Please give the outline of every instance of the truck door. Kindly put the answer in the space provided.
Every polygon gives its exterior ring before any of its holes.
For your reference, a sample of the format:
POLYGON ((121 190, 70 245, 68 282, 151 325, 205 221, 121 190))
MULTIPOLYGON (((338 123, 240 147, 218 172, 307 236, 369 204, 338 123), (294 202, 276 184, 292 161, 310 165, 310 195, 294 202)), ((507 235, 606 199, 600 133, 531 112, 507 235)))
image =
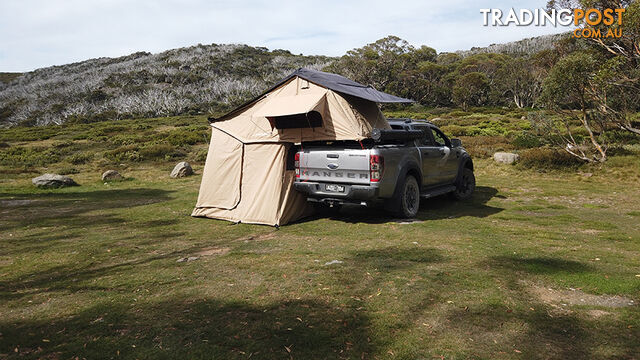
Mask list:
POLYGON ((440 149, 436 147, 433 141, 429 127, 426 125, 413 125, 413 129, 417 130, 421 130, 425 132, 425 137, 414 141, 420 153, 422 164, 422 170, 423 176, 422 183, 425 188, 436 184, 439 182, 438 176, 439 172, 437 164, 440 159, 440 149))
POLYGON ((430 127, 433 141, 437 150, 437 155, 436 166, 438 174, 434 175, 437 183, 450 183, 454 181, 458 170, 458 152, 452 149, 450 140, 438 129, 434 127, 430 127))

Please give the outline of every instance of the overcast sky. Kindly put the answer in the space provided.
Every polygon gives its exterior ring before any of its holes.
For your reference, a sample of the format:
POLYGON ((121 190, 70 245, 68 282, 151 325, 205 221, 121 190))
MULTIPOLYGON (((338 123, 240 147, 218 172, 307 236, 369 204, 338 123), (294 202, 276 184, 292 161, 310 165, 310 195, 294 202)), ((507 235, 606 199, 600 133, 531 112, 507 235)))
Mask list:
POLYGON ((353 48, 359 47, 391 34, 401 37, 415 46, 428 45, 441 52, 469 49, 474 46, 482 46, 568 30, 562 27, 484 27, 480 8, 496 8, 507 10, 512 7, 529 9, 544 8, 546 0, 505 1, 501 0, 292 0, 213 1, 193 0, 0 0, 0 71, 27 71, 46 66, 57 65, 103 56, 116 57, 139 51, 160 52, 169 49, 197 44, 226 43, 242 43, 274 49, 287 49, 297 54, 338 56, 353 48))

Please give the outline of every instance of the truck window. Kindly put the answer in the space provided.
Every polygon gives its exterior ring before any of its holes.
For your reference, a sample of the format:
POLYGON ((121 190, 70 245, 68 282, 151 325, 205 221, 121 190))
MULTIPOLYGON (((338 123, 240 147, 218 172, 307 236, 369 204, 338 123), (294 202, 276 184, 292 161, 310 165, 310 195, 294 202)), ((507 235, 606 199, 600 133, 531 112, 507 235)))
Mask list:
POLYGON ((420 130, 424 131, 425 135, 423 138, 416 140, 417 147, 418 146, 434 146, 433 142, 432 142, 429 130, 429 127, 425 125, 415 125, 412 127, 416 130, 420 130))
POLYGON ((433 136, 435 143, 439 146, 444 146, 451 147, 449 139, 438 129, 436 128, 431 128, 433 136))

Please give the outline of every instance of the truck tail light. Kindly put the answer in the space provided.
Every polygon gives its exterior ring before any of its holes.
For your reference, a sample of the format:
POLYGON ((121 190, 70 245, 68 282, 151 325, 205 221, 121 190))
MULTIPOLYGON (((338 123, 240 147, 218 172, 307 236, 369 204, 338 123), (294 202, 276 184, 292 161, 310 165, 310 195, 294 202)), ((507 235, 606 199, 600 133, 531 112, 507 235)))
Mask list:
POLYGON ((384 168, 384 160, 383 156, 379 155, 370 155, 370 182, 379 182, 383 174, 384 168))
POLYGON ((296 178, 300 178, 300 153, 296 153, 294 158, 294 162, 295 172, 296 178))

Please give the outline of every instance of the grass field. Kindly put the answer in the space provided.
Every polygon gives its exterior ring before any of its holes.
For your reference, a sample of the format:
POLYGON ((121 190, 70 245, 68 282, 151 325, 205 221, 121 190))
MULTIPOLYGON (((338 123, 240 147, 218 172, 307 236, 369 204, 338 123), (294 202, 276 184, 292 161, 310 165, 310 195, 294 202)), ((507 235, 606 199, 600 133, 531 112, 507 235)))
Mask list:
POLYGON ((479 188, 473 201, 458 204, 442 197, 423 204, 417 222, 405 224, 368 210, 346 209, 331 218, 313 218, 278 229, 188 217, 196 199, 200 175, 178 180, 167 178, 172 164, 140 166, 125 173, 130 180, 103 184, 97 174, 80 173, 73 176, 83 186, 56 190, 34 190, 27 177, 4 181, 0 187, 1 220, 0 265, 0 352, 6 358, 299 358, 448 358, 526 359, 537 358, 637 358, 640 353, 640 313, 636 304, 640 299, 640 221, 638 173, 627 182, 608 176, 606 169, 588 178, 578 173, 539 173, 479 160, 476 165, 479 188), (176 262, 183 257, 199 257, 194 261, 176 262))
POLYGON ((498 165, 486 157, 491 151, 514 148, 509 133, 526 126, 518 115, 461 115, 460 126, 475 126, 479 132, 462 139, 474 153, 478 188, 472 202, 454 202, 443 196, 423 203, 416 222, 403 222, 384 215, 379 210, 348 208, 328 218, 314 217, 279 229, 189 217, 197 196, 207 140, 203 117, 165 118, 2 130, 0 138, 0 230, 0 358, 89 359, 261 358, 308 359, 341 358, 368 359, 640 359, 640 167, 639 145, 629 144, 604 165, 571 166, 560 170, 498 165), (55 190, 34 189, 29 179, 43 172, 68 172, 82 186, 55 190), (186 159, 194 164, 196 176, 172 180, 168 175, 175 162, 186 159), (128 179, 105 184, 100 179, 101 171, 115 167, 128 179), (490 120, 502 122, 505 134, 491 133, 501 131, 490 120))

